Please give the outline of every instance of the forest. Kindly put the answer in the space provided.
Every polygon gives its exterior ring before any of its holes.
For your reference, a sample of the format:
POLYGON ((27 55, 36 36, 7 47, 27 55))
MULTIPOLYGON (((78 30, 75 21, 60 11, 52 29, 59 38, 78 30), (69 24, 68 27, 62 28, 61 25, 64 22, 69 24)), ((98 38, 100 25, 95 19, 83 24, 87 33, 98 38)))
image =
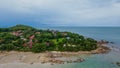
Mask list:
POLYGON ((91 38, 83 37, 85 36, 76 33, 68 32, 67 31, 61 32, 57 30, 53 30, 47 29, 48 30, 37 29, 33 27, 24 25, 17 25, 12 27, 6 28, 0 28, 0 51, 12 51, 12 50, 16 51, 33 52, 37 53, 41 52, 50 51, 68 51, 72 52, 81 51, 88 51, 93 50, 97 48, 97 41, 91 38))

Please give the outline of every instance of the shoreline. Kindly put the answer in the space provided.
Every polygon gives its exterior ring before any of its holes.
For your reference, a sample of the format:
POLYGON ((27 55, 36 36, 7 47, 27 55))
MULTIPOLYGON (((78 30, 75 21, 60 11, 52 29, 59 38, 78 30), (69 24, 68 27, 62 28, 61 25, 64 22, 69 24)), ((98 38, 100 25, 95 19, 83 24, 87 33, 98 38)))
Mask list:
POLYGON ((88 55, 97 54, 101 54, 108 53, 110 50, 111 49, 104 45, 100 45, 102 46, 97 46, 99 47, 95 50, 89 51, 85 51, 71 52, 62 52, 54 51, 39 53, 25 52, 11 51, 7 52, 7 51, 0 52, 0 64, 4 64, 14 62, 23 63, 27 63, 31 64, 38 63, 44 64, 45 63, 50 63, 52 65, 57 64, 72 63, 79 63, 85 61, 85 59, 80 57, 78 58, 74 58, 72 57, 83 55, 88 55))

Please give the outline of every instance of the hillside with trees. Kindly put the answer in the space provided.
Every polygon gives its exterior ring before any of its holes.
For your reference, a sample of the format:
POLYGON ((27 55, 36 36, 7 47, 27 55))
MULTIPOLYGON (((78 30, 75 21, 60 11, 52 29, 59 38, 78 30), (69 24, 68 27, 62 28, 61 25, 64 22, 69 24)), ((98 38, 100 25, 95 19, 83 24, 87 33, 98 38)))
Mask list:
POLYGON ((9 51, 13 50, 18 51, 29 51, 39 53, 37 52, 52 51, 88 51, 93 50, 97 48, 97 41, 91 38, 87 38, 81 35, 75 33, 67 32, 62 32, 54 30, 49 30, 51 29, 45 30, 37 29, 29 26, 23 25, 17 25, 12 27, 6 28, 0 28, 0 50, 3 51, 9 51))

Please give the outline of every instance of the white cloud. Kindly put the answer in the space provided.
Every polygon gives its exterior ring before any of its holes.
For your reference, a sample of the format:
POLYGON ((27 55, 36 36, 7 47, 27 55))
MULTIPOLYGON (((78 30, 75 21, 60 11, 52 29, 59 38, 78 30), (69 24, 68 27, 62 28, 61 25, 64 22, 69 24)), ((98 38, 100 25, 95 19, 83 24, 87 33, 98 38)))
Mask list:
POLYGON ((26 14, 30 14, 35 16, 36 14, 37 19, 36 18, 35 21, 37 20, 37 23, 39 20, 39 16, 42 14, 49 14, 54 15, 50 18, 43 19, 45 20, 43 21, 47 23, 53 21, 51 22, 56 22, 63 24, 70 24, 74 22, 77 24, 79 24, 79 22, 83 22, 87 20, 89 21, 98 20, 102 18, 106 18, 120 16, 120 2, 119 4, 118 0, 103 0, 105 1, 97 0, 0 0, 0 10, 4 9, 20 14, 18 13, 22 14, 20 13, 26 14))

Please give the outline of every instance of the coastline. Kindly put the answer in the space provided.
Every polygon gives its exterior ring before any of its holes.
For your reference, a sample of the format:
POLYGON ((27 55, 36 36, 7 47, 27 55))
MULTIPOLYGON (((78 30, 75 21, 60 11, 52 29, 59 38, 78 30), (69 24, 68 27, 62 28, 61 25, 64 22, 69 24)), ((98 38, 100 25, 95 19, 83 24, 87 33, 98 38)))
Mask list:
POLYGON ((39 63, 43 64, 46 63, 50 63, 52 65, 57 64, 72 63, 79 63, 85 61, 85 59, 80 57, 78 58, 71 58, 73 57, 83 55, 88 55, 97 54, 101 54, 106 53, 110 51, 110 47, 109 49, 106 45, 100 45, 102 46, 98 46, 98 48, 96 50, 88 51, 71 52, 59 52, 55 51, 47 52, 39 53, 25 52, 12 51, 8 52, 7 51, 1 52, 0 53, 0 64, 12 63, 16 62, 19 63, 23 63, 34 64, 39 63))

